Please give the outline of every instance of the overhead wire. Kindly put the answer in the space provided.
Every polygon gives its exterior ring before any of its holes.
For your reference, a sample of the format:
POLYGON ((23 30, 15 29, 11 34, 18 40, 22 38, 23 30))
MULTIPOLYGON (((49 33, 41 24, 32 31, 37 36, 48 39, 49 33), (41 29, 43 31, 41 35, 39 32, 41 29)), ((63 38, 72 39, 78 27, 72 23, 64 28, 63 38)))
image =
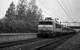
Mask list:
MULTIPOLYGON (((69 16, 71 22, 68 22, 68 24, 72 25, 72 23, 74 23, 74 22, 72 22, 74 20, 72 17, 74 16, 72 16, 72 9, 70 8, 70 3, 69 3, 69 0, 67 0, 67 4, 65 4, 65 7, 68 13, 68 15, 71 15, 69 16), (67 5, 69 6, 68 8, 67 5), (68 4, 69 4, 69 5, 68 4)), ((64 5, 64 4, 62 0, 61 1, 63 4, 64 5)))
POLYGON ((72 12, 73 14, 71 7, 70 8, 70 4, 69 0, 67 0, 67 2, 69 5, 68 4, 69 8, 69 12, 72 20, 74 20, 73 17, 72 12))
MULTIPOLYGON (((75 20, 71 17, 73 17, 72 13, 72 9, 71 9, 69 0, 67 0, 67 2, 69 5, 68 4, 69 8, 70 9, 67 8, 69 14, 70 12, 70 16, 73 21, 75 20)), ((80 23, 80 22, 69 22, 72 23, 80 23)), ((61 0, 61 2, 62 2, 62 1, 61 0)))
MULTIPOLYGON (((65 10, 61 3, 63 2, 61 0, 61 2, 58 0, 57 1, 58 3, 65 13, 69 18, 72 17, 66 12, 68 11, 69 12, 68 8, 67 11, 65 10)), ((70 20, 71 20, 72 19, 70 19, 70 20)))

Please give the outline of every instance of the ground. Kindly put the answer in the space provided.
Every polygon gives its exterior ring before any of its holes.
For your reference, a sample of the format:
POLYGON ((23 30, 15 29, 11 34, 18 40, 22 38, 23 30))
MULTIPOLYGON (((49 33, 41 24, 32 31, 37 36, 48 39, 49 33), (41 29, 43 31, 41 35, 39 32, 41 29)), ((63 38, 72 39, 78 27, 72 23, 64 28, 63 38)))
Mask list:
POLYGON ((54 50, 80 50, 80 33, 78 33, 71 38, 58 47, 54 50))

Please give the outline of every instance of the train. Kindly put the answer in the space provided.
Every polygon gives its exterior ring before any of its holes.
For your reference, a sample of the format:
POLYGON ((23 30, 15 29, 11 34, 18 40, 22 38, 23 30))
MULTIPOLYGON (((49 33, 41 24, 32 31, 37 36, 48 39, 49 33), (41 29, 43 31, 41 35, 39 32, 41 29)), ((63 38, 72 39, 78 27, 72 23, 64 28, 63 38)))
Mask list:
POLYGON ((47 18, 44 19, 46 20, 40 20, 38 26, 38 30, 37 37, 52 37, 60 35, 62 35, 65 34, 63 35, 68 34, 75 33, 75 30, 71 29, 73 28, 70 28, 67 26, 61 24, 56 21, 55 21, 49 17, 47 18))

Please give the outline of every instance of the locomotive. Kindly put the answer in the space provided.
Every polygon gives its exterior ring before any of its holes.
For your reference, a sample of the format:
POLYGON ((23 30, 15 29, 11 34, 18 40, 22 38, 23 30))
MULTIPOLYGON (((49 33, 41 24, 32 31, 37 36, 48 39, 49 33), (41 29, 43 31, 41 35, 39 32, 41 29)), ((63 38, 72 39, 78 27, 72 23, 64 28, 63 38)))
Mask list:
POLYGON ((67 34, 74 33, 75 33, 75 30, 72 29, 66 26, 60 24, 56 21, 52 20, 54 19, 49 18, 45 18, 45 20, 40 20, 38 26, 38 32, 37 36, 40 37, 53 37, 57 35, 67 34))

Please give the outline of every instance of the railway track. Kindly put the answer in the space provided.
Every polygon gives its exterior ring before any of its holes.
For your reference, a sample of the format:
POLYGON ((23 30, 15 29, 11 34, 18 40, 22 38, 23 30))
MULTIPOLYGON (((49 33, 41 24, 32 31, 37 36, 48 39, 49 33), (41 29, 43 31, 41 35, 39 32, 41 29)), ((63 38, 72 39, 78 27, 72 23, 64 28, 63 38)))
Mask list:
MULTIPOLYGON (((26 43, 22 45, 15 46, 2 49, 0 50, 20 50, 18 49, 23 50, 28 50, 32 48, 43 44, 43 43, 47 43, 53 39, 41 39, 42 40, 33 41, 35 42, 30 42, 26 44, 26 43)), ((54 39, 55 41, 56 39, 57 38, 54 39)))
POLYGON ((27 40, 23 42, 18 42, 20 43, 17 42, 12 44, 8 44, 8 47, 6 44, 6 46, 3 45, 3 48, 1 48, 0 50, 49 50, 53 49, 63 43, 64 41, 73 36, 74 35, 64 35, 66 36, 52 38, 44 39, 39 38, 33 39, 27 41, 27 40), (4 47, 5 47, 6 47, 5 49, 4 47))
POLYGON ((25 44, 30 43, 35 41, 42 40, 41 38, 33 38, 35 39, 30 39, 17 41, 4 43, 0 43, 0 49, 7 48, 12 47, 10 46, 15 46, 25 44))
POLYGON ((46 44, 42 46, 38 46, 34 48, 30 49, 33 50, 52 50, 56 48, 58 46, 62 44, 68 39, 73 36, 71 35, 63 37, 62 37, 54 41, 53 40, 49 43, 46 44))

